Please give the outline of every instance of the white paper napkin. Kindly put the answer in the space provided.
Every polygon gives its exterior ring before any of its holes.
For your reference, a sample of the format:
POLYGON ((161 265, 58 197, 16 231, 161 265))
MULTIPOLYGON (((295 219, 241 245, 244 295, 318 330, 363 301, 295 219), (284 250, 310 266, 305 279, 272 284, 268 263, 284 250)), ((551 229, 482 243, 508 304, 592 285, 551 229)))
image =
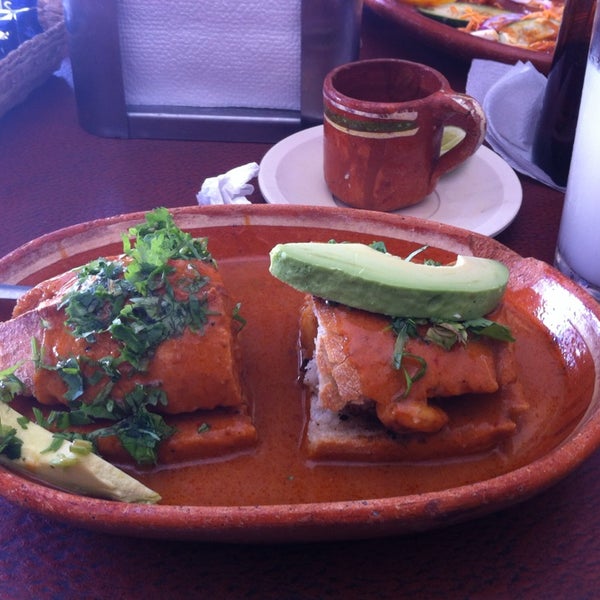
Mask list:
POLYGON ((246 204, 251 202, 245 196, 252 194, 254 190, 254 186, 248 182, 257 176, 259 171, 259 165, 256 163, 248 163, 248 164, 237 167, 225 173, 212 178, 208 178, 204 181, 200 190, 197 195, 198 205, 246 204))
POLYGON ((252 107, 297 110, 300 100, 301 38, 301 0, 262 0, 258 2, 232 2, 228 0, 179 0, 175 2, 160 0, 118 0, 119 32, 126 102, 133 105, 212 107, 252 107))
POLYGON ((535 131, 542 105, 546 81, 546 77, 542 74, 530 63, 519 62, 514 66, 487 60, 473 59, 467 81, 466 92, 478 100, 482 106, 488 121, 486 140, 495 152, 499 155, 518 172, 529 176, 555 189, 565 190, 559 186, 540 168, 532 162, 532 149, 535 131))

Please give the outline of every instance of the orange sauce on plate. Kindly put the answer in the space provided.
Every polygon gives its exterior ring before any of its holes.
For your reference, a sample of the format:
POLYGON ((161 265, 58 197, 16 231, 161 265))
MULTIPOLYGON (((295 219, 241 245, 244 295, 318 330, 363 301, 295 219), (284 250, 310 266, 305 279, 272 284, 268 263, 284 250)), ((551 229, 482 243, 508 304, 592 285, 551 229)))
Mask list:
MULTIPOLYGON (((536 299, 525 290, 509 291, 505 299, 517 325, 513 327, 520 374, 529 409, 521 418, 518 431, 506 445, 487 454, 426 462, 383 464, 315 464, 306 459, 301 445, 306 421, 306 398, 299 376, 299 327, 300 307, 304 296, 275 279, 268 272, 268 251, 279 241, 326 241, 332 237, 331 232, 255 226, 251 228, 229 227, 209 229, 209 246, 218 263, 226 285, 232 296, 242 303, 242 314, 248 322, 240 337, 243 359, 243 382, 251 402, 259 439, 256 448, 238 455, 146 470, 128 470, 163 496, 163 503, 181 505, 229 506, 283 504, 392 497, 439 490, 487 479, 522 466, 556 446, 571 431, 586 409, 593 389, 593 369, 581 369, 590 373, 589 377, 576 378, 569 374, 569 358, 554 341, 531 308, 536 299)), ((416 248, 410 243, 382 238, 390 252, 404 257, 416 248)), ((450 253, 432 248, 427 256, 443 262, 453 260, 450 253)), ((581 360, 585 360, 583 342, 575 338, 568 343, 581 360)), ((375 240, 356 234, 345 235, 337 241, 350 240, 369 243, 375 240)))

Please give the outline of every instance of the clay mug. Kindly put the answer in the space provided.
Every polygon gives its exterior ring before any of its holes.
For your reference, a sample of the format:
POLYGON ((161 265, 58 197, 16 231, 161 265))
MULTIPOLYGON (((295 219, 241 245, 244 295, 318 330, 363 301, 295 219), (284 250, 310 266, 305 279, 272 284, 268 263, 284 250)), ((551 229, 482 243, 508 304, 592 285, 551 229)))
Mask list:
POLYGON ((351 207, 383 211, 391 211, 418 203, 434 190, 440 176, 454 168, 476 152, 485 137, 486 121, 481 106, 472 97, 453 91, 448 82, 439 72, 425 65, 397 59, 372 59, 345 64, 331 71, 324 80, 324 175, 327 186, 336 199, 351 207), (440 152, 443 133, 446 126, 464 130, 464 138, 445 153, 440 152))

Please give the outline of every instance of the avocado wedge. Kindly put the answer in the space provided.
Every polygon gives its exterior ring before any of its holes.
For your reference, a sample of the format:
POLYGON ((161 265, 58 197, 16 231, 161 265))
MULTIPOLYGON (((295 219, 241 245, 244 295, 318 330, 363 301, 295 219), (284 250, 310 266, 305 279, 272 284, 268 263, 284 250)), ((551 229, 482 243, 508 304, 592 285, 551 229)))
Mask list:
POLYGON ((377 313, 401 317, 457 320, 468 320, 482 317, 496 308, 506 288, 509 273, 506 266, 495 260, 459 255, 454 265, 440 266, 414 263, 388 253, 384 253, 363 244, 351 243, 280 243, 270 251, 270 271, 272 275, 300 291, 353 307, 377 313))
POLYGON ((92 452, 90 446, 80 440, 70 441, 64 440, 58 449, 53 449, 56 439, 51 432, 32 422, 10 407, 7 403, 0 401, 0 432, 3 437, 11 434, 12 446, 6 447, 0 454, 0 464, 57 488, 79 494, 95 497, 134 503, 157 503, 160 499, 159 495, 129 475, 92 452))

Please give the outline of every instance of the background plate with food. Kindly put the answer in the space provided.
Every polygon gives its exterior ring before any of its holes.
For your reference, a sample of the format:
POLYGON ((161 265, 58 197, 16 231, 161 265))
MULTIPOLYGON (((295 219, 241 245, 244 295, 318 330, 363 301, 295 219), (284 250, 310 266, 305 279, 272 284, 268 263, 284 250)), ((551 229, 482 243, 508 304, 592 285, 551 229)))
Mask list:
POLYGON ((405 31, 428 43, 450 51, 454 54, 466 58, 480 58, 512 63, 519 61, 529 61, 543 73, 547 73, 550 69, 554 47, 560 24, 564 2, 560 0, 487 0, 483 2, 428 0, 365 0, 365 4, 375 12, 395 23, 400 31, 405 31))
MULTIPOLYGON (((174 209, 175 223, 194 236, 206 236, 228 292, 240 302, 245 324, 240 336, 241 373, 259 439, 254 447, 223 457, 137 468, 124 462, 120 466, 162 496, 157 504, 135 504, 99 499, 54 489, 10 470, 0 469, 0 492, 7 500, 64 522, 113 533, 160 538, 247 542, 323 540, 375 537, 418 531, 467 520, 522 501, 555 483, 586 459, 600 445, 600 400, 597 389, 600 349, 600 308, 581 289, 545 263, 521 257, 490 238, 448 226, 396 215, 320 207, 241 205, 174 209), (414 460, 372 461, 308 459, 302 447, 308 417, 307 395, 299 380, 299 322, 305 295, 269 274, 269 252, 276 244, 307 241, 324 242, 332 239, 369 244, 382 241, 390 253, 404 257, 427 245, 427 258, 446 265, 459 255, 492 258, 505 264, 511 272, 503 302, 510 315, 520 380, 528 407, 515 416, 518 427, 494 449, 450 458, 414 456, 414 460)), ((31 285, 102 256, 113 256, 122 246, 122 234, 145 219, 140 212, 78 225, 38 238, 0 260, 0 279, 9 283, 31 285)), ((447 409, 467 426, 472 403, 465 396, 447 409)), ((487 420, 494 415, 479 401, 472 418, 487 420)))

